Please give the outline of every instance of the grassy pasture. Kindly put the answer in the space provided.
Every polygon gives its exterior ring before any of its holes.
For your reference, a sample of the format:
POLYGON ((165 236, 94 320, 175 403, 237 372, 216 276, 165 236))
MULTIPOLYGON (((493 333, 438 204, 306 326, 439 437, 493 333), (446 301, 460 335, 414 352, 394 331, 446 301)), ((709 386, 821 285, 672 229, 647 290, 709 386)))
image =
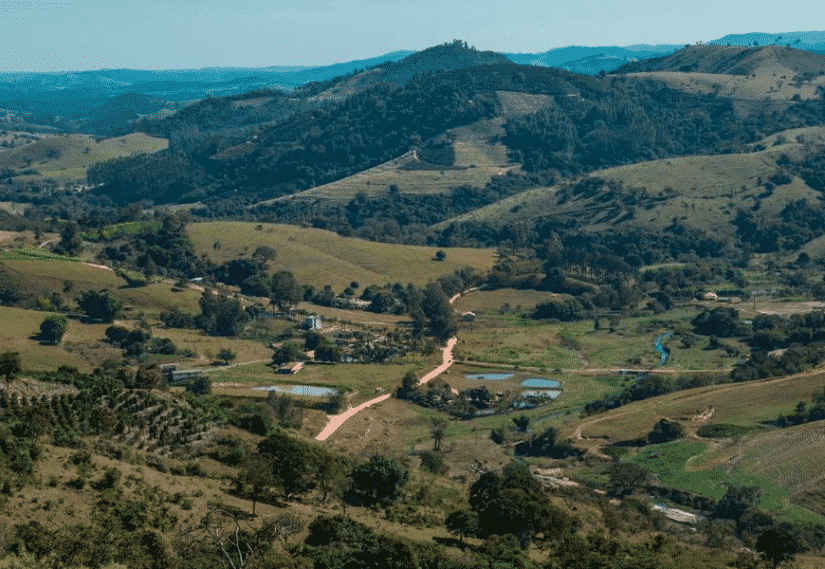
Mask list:
POLYGON ((471 267, 481 270, 489 269, 495 261, 495 251, 491 249, 446 248, 447 258, 441 262, 432 260, 437 248, 417 246, 395 245, 342 237, 328 231, 284 225, 263 224, 261 230, 255 230, 257 224, 236 222, 193 223, 187 228, 199 254, 205 253, 216 263, 252 254, 258 246, 264 245, 277 249, 278 255, 270 264, 273 270, 291 270, 299 282, 312 284, 319 288, 329 283, 337 292, 348 286, 351 281, 357 281, 362 286, 398 282, 422 285, 440 276, 465 267, 471 267), (220 249, 212 248, 215 242, 220 242, 220 249))
POLYGON ((39 294, 48 294, 54 291, 62 291, 64 281, 70 281, 73 285, 73 290, 77 292, 85 288, 107 288, 112 290, 124 284, 123 280, 116 276, 113 271, 90 266, 83 263, 67 261, 55 258, 51 260, 19 257, 1 260, 7 270, 18 278, 23 286, 29 291, 39 294))
MULTIPOLYGON (((731 224, 738 209, 750 207, 759 200, 763 212, 777 215, 789 199, 815 200, 818 194, 796 177, 787 185, 776 188, 771 196, 757 198, 765 189, 757 186, 760 176, 764 182, 778 171, 776 161, 784 153, 793 159, 802 157, 805 152, 804 145, 794 140, 798 133, 817 141, 822 132, 806 129, 792 129, 774 135, 765 140, 772 143, 779 134, 786 136, 787 142, 758 152, 709 156, 683 156, 609 168, 591 173, 594 177, 623 181, 625 188, 645 188, 649 196, 662 198, 650 210, 641 205, 630 206, 634 216, 625 222, 655 230, 664 229, 676 216, 687 225, 716 233, 733 236, 735 228, 731 224)), ((562 205, 557 204, 555 196, 561 186, 550 186, 530 189, 490 205, 435 225, 438 229, 455 221, 475 221, 501 224, 538 218, 547 215, 548 210, 575 215, 589 230, 600 230, 614 226, 615 216, 604 217, 612 206, 589 199, 571 199, 562 205)))
POLYGON ((72 291, 64 296, 72 296, 85 289, 107 289, 127 306, 132 306, 135 311, 143 310, 148 317, 157 318, 159 312, 177 307, 186 312, 195 313, 199 312, 200 291, 190 288, 180 292, 172 292, 170 283, 154 283, 144 287, 126 289, 124 280, 116 275, 113 271, 92 266, 79 262, 70 262, 56 257, 50 260, 25 257, 5 259, 0 258, 3 264, 25 289, 36 294, 47 295, 54 291, 62 291, 65 280, 72 283, 72 291))
POLYGON ((713 93, 715 84, 719 86, 719 96, 739 100, 758 102, 767 99, 775 103, 788 102, 798 93, 802 99, 815 99, 818 95, 815 88, 823 81, 821 77, 815 78, 810 84, 805 83, 798 87, 794 86, 791 80, 795 74, 794 70, 776 64, 772 66, 767 63, 763 68, 755 71, 754 76, 690 72, 689 73, 666 71, 633 73, 628 75, 639 77, 649 77, 663 82, 672 88, 692 93, 705 94, 713 93))
MULTIPOLYGON (((212 389, 217 393, 258 397, 265 398, 269 393, 253 388, 277 385, 312 385, 343 389, 355 393, 350 400, 351 406, 356 406, 381 394, 375 391, 380 388, 386 393, 393 391, 398 387, 404 374, 411 369, 419 369, 423 367, 423 360, 399 364, 367 364, 305 365, 296 375, 280 375, 267 365, 271 351, 267 349, 266 362, 238 366, 227 369, 216 369, 208 374, 214 384, 238 384, 217 386, 212 389)), ((320 401, 324 398, 310 397, 314 401, 320 401)))
MULTIPOLYGON (((825 383, 825 371, 814 370, 797 375, 746 383, 711 386, 682 391, 633 403, 580 421, 582 436, 586 439, 603 437, 612 442, 644 436, 661 417, 680 418, 696 415, 712 409, 712 415, 707 419, 707 423, 720 423, 742 426, 757 426, 761 421, 775 418, 781 414, 791 414, 799 401, 809 401, 812 394, 820 390, 825 383)), ((573 431, 576 427, 567 427, 573 431)))
MULTIPOLYGON (((477 316, 474 322, 463 324, 459 336, 458 348, 459 358, 463 360, 563 370, 604 369, 624 367, 650 369, 659 367, 660 357, 655 348, 655 339, 665 332, 677 328, 691 329, 690 322, 698 310, 694 307, 682 307, 657 315, 623 319, 613 333, 605 329, 596 331, 591 320, 553 324, 535 321, 518 313, 485 310, 484 305, 492 307, 508 297, 514 302, 538 301, 551 295, 534 291, 520 291, 511 297, 506 290, 498 291, 479 291, 456 300, 457 309, 475 308, 477 316)), ((665 341, 671 355, 663 368, 684 371, 725 369, 732 364, 733 358, 726 356, 723 350, 705 350, 706 342, 684 349, 673 339, 665 341)), ((742 343, 726 339, 727 343, 746 351, 742 343)))
POLYGON ((13 351, 20 352, 23 370, 42 371, 55 369, 61 365, 74 366, 84 371, 90 371, 109 351, 92 355, 79 348, 102 339, 106 325, 86 325, 71 319, 62 346, 43 345, 33 338, 38 335, 40 325, 44 319, 52 313, 8 307, 0 307, 0 352, 13 351))
POLYGON ((298 308, 321 316, 322 322, 325 326, 334 321, 345 322, 373 327, 388 328, 395 328, 411 321, 407 315, 379 314, 371 312, 359 310, 347 310, 321 306, 305 302, 300 302, 297 306, 298 308))
POLYGON ((45 138, 36 142, 0 153, 0 166, 21 170, 28 168, 32 168, 39 172, 41 176, 21 175, 20 180, 51 178, 60 181, 78 181, 85 182, 87 168, 95 163, 115 158, 141 153, 153 153, 168 147, 168 140, 148 136, 143 133, 134 133, 124 136, 95 142, 93 137, 86 135, 68 135, 45 138))

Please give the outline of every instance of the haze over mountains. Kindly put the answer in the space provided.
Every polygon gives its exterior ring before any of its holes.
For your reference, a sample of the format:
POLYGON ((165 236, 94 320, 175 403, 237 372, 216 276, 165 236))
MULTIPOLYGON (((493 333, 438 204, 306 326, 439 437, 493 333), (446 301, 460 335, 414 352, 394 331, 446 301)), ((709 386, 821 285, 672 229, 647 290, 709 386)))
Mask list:
MULTIPOLYGON (((0 108, 8 111, 9 119, 24 124, 56 127, 60 130, 95 132, 94 124, 102 123, 119 123, 155 113, 168 114, 190 102, 206 98, 236 95, 262 88, 290 91, 311 83, 327 81, 360 70, 374 69, 379 65, 383 70, 382 81, 407 81, 413 74, 443 69, 442 63, 430 57, 425 63, 416 59, 411 51, 396 51, 372 58, 316 67, 219 68, 169 70, 100 69, 95 71, 48 73, 0 73, 0 108), (401 66, 388 65, 403 60, 401 66)), ((567 46, 533 54, 523 53, 488 54, 485 60, 450 64, 450 68, 473 64, 509 61, 522 64, 561 68, 578 74, 594 74, 611 71, 627 63, 670 55, 683 46, 667 44, 661 45, 640 44, 627 46, 567 46)), ((786 32, 777 34, 757 33, 724 36, 707 44, 742 46, 765 45, 790 45, 797 49, 825 53, 825 32, 786 32)), ((97 134, 111 135, 114 131, 107 126, 97 134)), ((371 77, 370 83, 379 78, 371 77)))

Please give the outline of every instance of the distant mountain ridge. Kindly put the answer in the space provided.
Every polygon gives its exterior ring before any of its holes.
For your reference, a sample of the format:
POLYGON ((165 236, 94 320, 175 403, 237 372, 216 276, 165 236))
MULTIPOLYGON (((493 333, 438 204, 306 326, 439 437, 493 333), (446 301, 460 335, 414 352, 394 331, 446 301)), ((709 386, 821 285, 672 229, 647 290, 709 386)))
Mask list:
MULTIPOLYGON (((6 128, 16 125, 49 125, 70 130, 98 124, 100 109, 105 107, 105 114, 116 119, 103 121, 108 125, 117 124, 115 130, 108 126, 96 134, 122 132, 125 118, 176 110, 187 104, 213 97, 240 95, 262 89, 289 92, 308 88, 321 99, 340 100, 380 82, 405 83, 418 74, 490 64, 512 63, 561 68, 574 73, 589 75, 613 71, 625 65, 669 56, 682 50, 682 46, 641 44, 626 46, 567 46, 536 54, 522 53, 504 54, 467 48, 466 43, 457 41, 466 50, 450 51, 455 42, 418 51, 396 51, 371 58, 317 67, 287 66, 248 68, 243 67, 166 70, 103 69, 91 71, 56 73, 0 73, 0 108, 10 111, 15 118, 6 128), (108 102, 119 97, 117 106, 108 102), (142 104, 131 104, 142 99, 142 104)), ((704 45, 745 45, 790 44, 796 48, 825 54, 825 32, 787 32, 774 34, 756 33, 728 35, 704 45)))

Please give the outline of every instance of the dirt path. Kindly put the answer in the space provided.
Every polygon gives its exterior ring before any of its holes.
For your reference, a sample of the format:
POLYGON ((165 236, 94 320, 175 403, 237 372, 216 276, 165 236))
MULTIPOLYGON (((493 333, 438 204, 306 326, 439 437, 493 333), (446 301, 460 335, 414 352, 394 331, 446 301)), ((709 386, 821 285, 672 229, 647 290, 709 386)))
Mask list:
MULTIPOLYGON (((348 409, 346 412, 333 416, 329 416, 329 422, 325 428, 316 436, 316 440, 322 441, 327 439, 331 435, 349 419, 363 409, 386 400, 392 395, 390 394, 385 394, 361 404, 357 407, 348 409)), ((436 377, 445 371, 454 363, 453 354, 453 350, 457 342, 457 338, 453 337, 448 340, 446 347, 442 350, 442 364, 428 373, 419 380, 419 384, 424 384, 436 377)), ((477 289, 473 288, 466 291, 457 293, 450 299, 450 303, 452 303, 463 294, 477 289)))
POLYGON ((625 412, 615 414, 603 417, 581 424, 574 432, 573 437, 577 440, 582 440, 583 438, 581 434, 583 428, 604 420, 617 417, 627 413, 625 412))

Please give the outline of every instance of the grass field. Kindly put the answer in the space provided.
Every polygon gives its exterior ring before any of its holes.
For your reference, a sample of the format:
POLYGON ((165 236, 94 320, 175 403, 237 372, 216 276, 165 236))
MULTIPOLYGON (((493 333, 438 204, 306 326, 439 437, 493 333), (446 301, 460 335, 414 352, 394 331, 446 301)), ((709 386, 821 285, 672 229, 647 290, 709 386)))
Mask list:
POLYGON ((87 354, 83 348, 90 343, 94 343, 103 338, 106 325, 86 325, 71 319, 62 346, 43 345, 37 340, 33 339, 39 332, 40 325, 44 319, 52 313, 0 306, 0 352, 13 351, 20 352, 23 370, 42 371, 52 370, 62 365, 74 366, 84 371, 89 371, 98 363, 108 355, 108 350, 94 354, 87 354))
POLYGON ((447 258, 442 262, 432 260, 437 248, 417 246, 395 245, 342 237, 328 231, 264 223, 261 230, 255 230, 257 224, 236 222, 193 223, 187 228, 199 254, 206 253, 215 263, 252 255, 258 246, 264 245, 277 249, 277 257, 269 263, 273 271, 284 270, 292 271, 299 283, 312 284, 319 288, 329 283, 337 292, 348 286, 351 281, 356 281, 362 286, 398 282, 422 285, 442 275, 466 267, 482 270, 489 269, 495 262, 495 251, 491 249, 446 248, 447 258), (220 242, 220 250, 213 247, 216 242, 220 242))
POLYGON ((2 260, 2 264, 15 276, 28 291, 38 294, 49 294, 54 291, 62 291, 65 280, 71 282, 75 292, 88 288, 113 289, 123 285, 124 281, 115 275, 112 271, 90 266, 83 263, 67 261, 60 259, 38 259, 30 257, 16 257, 2 260))
MULTIPOLYGON (((459 358, 464 360, 543 368, 549 370, 607 369, 624 367, 650 369, 659 368, 660 356, 655 348, 656 337, 676 328, 691 329, 690 320, 696 315, 698 308, 688 306, 674 309, 658 315, 623 319, 613 332, 604 329, 596 331, 591 320, 574 322, 549 324, 533 320, 516 312, 501 312, 485 308, 494 306, 506 298, 511 298, 513 302, 538 301, 543 293, 517 294, 511 297, 506 291, 480 291, 456 300, 457 309, 476 308, 475 322, 462 325, 458 341, 459 358)), ((688 371, 726 369, 735 360, 720 349, 706 350, 706 341, 689 348, 682 348, 680 343, 671 340, 664 343, 671 350, 665 369, 688 371)), ((725 341, 745 352, 745 347, 737 341, 725 341)))
MULTIPOLYGON (((261 397, 266 397, 268 392, 253 388, 275 385, 314 385, 342 389, 354 394, 349 403, 354 406, 380 395, 376 390, 385 389, 384 393, 393 391, 400 385, 401 379, 408 370, 423 368, 423 360, 399 364, 364 364, 306 365, 296 375, 280 375, 267 365, 272 350, 267 350, 267 362, 238 366, 227 369, 216 369, 208 375, 214 384, 237 384, 213 387, 216 393, 261 397)), ((323 398, 311 397, 311 400, 321 401, 323 398)))
POLYGON ((82 234, 84 239, 90 239, 97 238, 101 236, 105 239, 109 239, 118 232, 128 235, 136 235, 141 229, 148 228, 152 230, 156 230, 160 228, 160 223, 153 221, 134 221, 132 222, 126 222, 110 225, 96 231, 90 231, 82 234))
POLYGON ((685 425, 689 427, 707 423, 719 423, 746 426, 757 426, 761 421, 774 419, 781 414, 791 414, 799 401, 809 401, 813 393, 820 390, 825 383, 825 371, 814 370, 797 375, 768 380, 705 387, 682 391, 633 403, 580 421, 582 435, 585 439, 605 437, 610 442, 632 439, 646 434, 661 417, 683 419, 712 409, 712 415, 704 422, 693 425, 689 420, 685 425))
POLYGON ((168 147, 168 140, 148 136, 142 133, 134 133, 124 136, 95 142, 93 137, 86 135, 70 135, 51 137, 0 153, 0 166, 20 170, 31 168, 39 172, 39 176, 20 176, 20 180, 51 178, 60 181, 78 181, 85 184, 87 168, 95 163, 114 158, 141 153, 153 153, 168 147))

